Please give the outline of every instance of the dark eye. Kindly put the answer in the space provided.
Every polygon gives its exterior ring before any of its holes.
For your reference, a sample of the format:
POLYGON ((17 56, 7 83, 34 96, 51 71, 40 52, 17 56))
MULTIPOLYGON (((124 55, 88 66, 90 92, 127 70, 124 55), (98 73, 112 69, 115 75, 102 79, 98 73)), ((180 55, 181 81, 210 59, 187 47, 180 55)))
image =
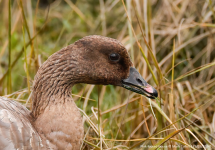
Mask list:
POLYGON ((120 57, 120 55, 116 53, 113 53, 109 55, 109 59, 112 61, 116 62, 119 61, 120 57))

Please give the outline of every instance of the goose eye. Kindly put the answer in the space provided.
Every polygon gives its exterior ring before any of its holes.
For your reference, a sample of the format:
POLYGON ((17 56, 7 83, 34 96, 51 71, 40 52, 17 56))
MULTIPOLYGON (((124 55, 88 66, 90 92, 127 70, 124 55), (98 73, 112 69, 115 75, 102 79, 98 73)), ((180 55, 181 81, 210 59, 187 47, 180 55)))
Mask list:
POLYGON ((115 61, 119 61, 120 57, 120 55, 116 53, 113 53, 109 55, 109 59, 112 61, 117 62, 115 61))

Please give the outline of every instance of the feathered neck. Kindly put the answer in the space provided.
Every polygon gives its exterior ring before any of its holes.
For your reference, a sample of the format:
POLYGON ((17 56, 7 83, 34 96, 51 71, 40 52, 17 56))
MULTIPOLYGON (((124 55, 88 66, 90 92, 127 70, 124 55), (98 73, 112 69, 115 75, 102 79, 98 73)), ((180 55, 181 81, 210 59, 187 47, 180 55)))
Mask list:
POLYGON ((39 69, 35 77, 33 86, 32 99, 33 103, 32 112, 33 117, 36 118, 41 114, 43 113, 45 108, 49 105, 55 105, 58 103, 64 103, 68 101, 72 101, 71 94, 71 88, 76 80, 77 80, 78 76, 73 76, 76 71, 76 61, 73 57, 69 55, 71 50, 71 48, 75 45, 71 45, 65 48, 64 48, 50 56, 43 64, 39 69))

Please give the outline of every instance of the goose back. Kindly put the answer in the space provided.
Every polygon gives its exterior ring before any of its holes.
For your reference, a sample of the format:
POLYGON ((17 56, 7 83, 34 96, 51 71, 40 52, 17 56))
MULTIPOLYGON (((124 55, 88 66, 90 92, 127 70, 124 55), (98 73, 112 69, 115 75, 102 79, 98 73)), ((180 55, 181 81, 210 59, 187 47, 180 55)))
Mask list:
POLYGON ((41 139, 32 125, 33 118, 31 117, 30 112, 27 108, 20 104, 14 101, 4 97, 0 97, 0 149, 3 150, 14 150, 18 149, 33 150, 41 149, 41 139))

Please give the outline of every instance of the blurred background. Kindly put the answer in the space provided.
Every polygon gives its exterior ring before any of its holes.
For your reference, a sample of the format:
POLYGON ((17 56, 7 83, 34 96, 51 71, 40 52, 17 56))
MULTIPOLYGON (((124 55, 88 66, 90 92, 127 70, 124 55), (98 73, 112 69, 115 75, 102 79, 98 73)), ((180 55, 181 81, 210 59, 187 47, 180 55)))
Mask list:
POLYGON ((167 146, 159 149, 197 149, 201 148, 210 149, 215 149, 215 42, 215 1, 209 0, 96 0, 0 0, 0 94, 26 105, 31 110, 30 92, 34 77, 39 67, 51 54, 85 36, 94 34, 106 36, 117 39, 122 42, 127 49, 135 66, 144 78, 159 91, 159 98, 155 100, 149 99, 119 87, 81 84, 74 86, 72 90, 73 97, 82 112, 85 123, 85 142, 82 149, 148 149, 151 144, 157 149, 160 145, 167 146))

